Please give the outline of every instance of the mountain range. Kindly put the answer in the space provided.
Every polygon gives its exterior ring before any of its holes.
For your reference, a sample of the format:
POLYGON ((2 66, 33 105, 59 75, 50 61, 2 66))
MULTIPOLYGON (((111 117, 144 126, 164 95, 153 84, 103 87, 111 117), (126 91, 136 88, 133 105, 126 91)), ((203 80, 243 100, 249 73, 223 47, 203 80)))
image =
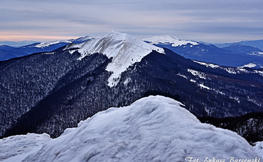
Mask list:
POLYGON ((180 55, 186 58, 194 60, 216 64, 226 66, 240 67, 249 64, 255 64, 254 68, 263 68, 263 50, 258 47, 263 47, 261 39, 258 41, 254 41, 250 43, 245 44, 245 41, 243 42, 236 43, 224 45, 220 45, 216 46, 212 44, 203 43, 199 42, 182 40, 172 36, 157 36, 149 38, 143 40, 147 42, 155 45, 161 47, 167 48, 180 55), (246 44, 253 45, 259 45, 257 46, 249 46, 246 44), (221 48, 217 47, 220 46, 221 48), (259 46, 261 44, 262 46, 259 46))
POLYGON ((82 120, 110 107, 117 107, 129 105, 140 98, 152 95, 163 95, 177 100, 183 103, 188 110, 198 117, 208 116, 213 117, 233 117, 243 115, 252 112, 261 112, 263 107, 262 97, 263 93, 263 69, 255 69, 248 67, 229 67, 187 59, 166 48, 159 47, 146 43, 127 34, 113 31, 103 36, 80 43, 71 43, 50 52, 37 53, 0 62, 0 106, 0 137, 30 132, 41 133, 45 132, 54 137, 61 135, 66 128, 74 127, 82 120))
MULTIPOLYGON (((91 37, 85 36, 86 37, 82 37, 75 39, 65 40, 55 41, 45 42, 39 43, 41 42, 36 42, 31 44, 20 46, 18 46, 0 45, 0 61, 7 60, 13 58, 20 57, 31 54, 39 52, 49 52, 54 50, 58 48, 66 45, 70 43, 80 43, 88 40, 92 38, 91 37)), ((4 41, 3 43, 5 43, 4 41)))
POLYGON ((242 41, 233 43, 229 43, 215 44, 216 46, 221 48, 231 46, 229 45, 237 44, 241 45, 254 47, 259 49, 263 50, 263 40, 254 40, 248 41, 248 40, 246 41, 242 41))
MULTIPOLYGON (((156 36, 149 38, 143 39, 145 42, 153 44, 159 47, 167 48, 180 55, 186 58, 194 60, 216 64, 224 66, 228 66, 239 67, 253 64, 253 68, 263 68, 263 40, 247 41, 243 41, 235 43, 214 44, 192 41, 182 40, 177 38, 173 36, 163 35, 165 36, 156 36)), ((1 43, 8 43, 5 45, 0 45, 0 61, 22 56, 38 52, 49 52, 54 50, 65 45, 72 43, 81 43, 87 40, 95 38, 85 36, 87 37, 81 37, 77 39, 63 40, 59 41, 41 42, 43 43, 35 42, 35 43, 18 47, 8 46, 11 43, 5 42, 1 43)), ((20 42, 23 44, 26 42, 20 42)))

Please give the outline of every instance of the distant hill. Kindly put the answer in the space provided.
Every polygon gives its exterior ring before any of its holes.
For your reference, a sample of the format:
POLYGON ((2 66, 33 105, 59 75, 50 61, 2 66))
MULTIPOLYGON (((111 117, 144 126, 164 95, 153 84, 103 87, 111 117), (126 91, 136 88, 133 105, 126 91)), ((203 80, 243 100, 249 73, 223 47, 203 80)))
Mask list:
POLYGON ((15 42, 17 43, 11 42, 1 42, 3 43, 7 43, 7 45, 0 45, 0 61, 7 60, 12 58, 25 56, 31 54, 39 52, 50 52, 56 49, 71 43, 81 43, 93 38, 87 36, 85 37, 81 37, 76 39, 66 40, 53 41, 45 42, 37 42, 30 44, 29 44, 22 46, 16 47, 19 43, 19 45, 27 43, 31 42, 30 41, 20 42, 15 42), (10 46, 10 45, 14 45, 15 46, 10 46))
POLYGON ((230 46, 234 44, 244 45, 246 46, 250 46, 261 49, 262 51, 263 49, 263 40, 253 40, 249 41, 242 41, 233 43, 229 43, 215 44, 216 46, 221 48, 230 46))

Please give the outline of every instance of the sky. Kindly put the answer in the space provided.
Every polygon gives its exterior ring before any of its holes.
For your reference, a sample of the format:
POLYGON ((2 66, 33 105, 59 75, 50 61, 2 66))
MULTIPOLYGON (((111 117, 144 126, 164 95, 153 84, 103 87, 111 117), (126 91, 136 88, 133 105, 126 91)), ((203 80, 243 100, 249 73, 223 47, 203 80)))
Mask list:
POLYGON ((263 0, 222 0, 218 1, 212 0, 127 0, 32 0, 0 0, 0 41, 19 41, 26 40, 43 41, 67 39, 75 38, 83 36, 97 36, 104 35, 113 30, 130 34, 140 39, 158 35, 169 35, 188 40, 202 41, 212 43, 237 42, 243 40, 258 40, 263 39, 263 0))

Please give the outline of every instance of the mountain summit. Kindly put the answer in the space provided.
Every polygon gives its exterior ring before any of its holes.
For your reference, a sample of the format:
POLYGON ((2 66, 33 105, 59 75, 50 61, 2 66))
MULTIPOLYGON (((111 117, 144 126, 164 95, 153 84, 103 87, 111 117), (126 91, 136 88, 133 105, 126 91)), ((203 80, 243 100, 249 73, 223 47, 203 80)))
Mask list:
POLYGON ((78 59, 80 60, 89 55, 93 54, 98 53, 106 55, 110 59, 112 59, 111 63, 109 63, 106 70, 113 73, 108 80, 108 86, 112 87, 117 85, 120 79, 120 75, 130 66, 137 62, 140 62, 142 58, 151 53, 153 50, 158 52, 164 54, 164 50, 163 49, 146 43, 131 36, 127 34, 120 33, 115 31, 111 31, 111 32, 102 37, 97 37, 96 39, 92 39, 86 42, 79 44, 73 44, 69 45, 64 49, 70 51, 70 53, 75 53, 73 52, 77 51, 82 55, 78 59))

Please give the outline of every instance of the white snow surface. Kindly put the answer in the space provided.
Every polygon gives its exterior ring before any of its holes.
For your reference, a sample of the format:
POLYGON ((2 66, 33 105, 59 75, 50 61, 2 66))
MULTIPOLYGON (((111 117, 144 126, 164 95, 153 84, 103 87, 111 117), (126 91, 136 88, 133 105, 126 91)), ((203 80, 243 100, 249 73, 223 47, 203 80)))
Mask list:
POLYGON ((29 155, 40 150, 44 144, 45 144, 50 140, 51 140, 50 136, 47 134, 30 134, 30 133, 26 135, 20 135, 12 136, 2 139, 0 139, 0 161, 7 162, 19 162, 21 161, 29 155))
MULTIPOLYGON (((163 49, 150 44, 146 43, 131 36, 127 34, 120 33, 115 31, 112 31, 104 36, 95 38, 83 43, 75 45, 69 46, 65 49, 79 48, 77 50, 81 55, 80 60, 84 58, 85 56, 97 53, 103 54, 107 56, 108 58, 112 58, 112 62, 108 64, 106 70, 112 73, 108 81, 108 86, 113 87, 117 85, 120 79, 122 72, 126 71, 127 68, 137 62, 140 62, 142 58, 146 56, 154 50, 160 53, 165 54, 163 49)), ((69 51, 72 53, 76 50, 69 51)))
POLYGON ((35 47, 40 48, 44 48, 49 46, 52 45, 60 43, 73 43, 71 41, 67 40, 56 40, 56 41, 42 42, 36 45, 35 46, 35 47))
POLYGON ((177 75, 186 79, 188 79, 188 77, 182 74, 178 73, 177 75))
POLYGON ((192 69, 187 69, 188 72, 195 76, 197 76, 202 79, 206 79, 206 74, 202 72, 197 71, 192 69))
MULTIPOLYGON (((218 128, 208 124, 203 124, 192 114, 186 109, 181 107, 181 103, 170 98, 159 96, 150 96, 138 100, 129 106, 118 108, 109 108, 108 110, 100 112, 88 119, 79 123, 77 128, 66 129, 64 133, 58 138, 47 140, 45 145, 39 150, 32 153, 28 156, 21 156, 21 159, 16 159, 16 162, 22 161, 25 162, 41 162, 45 161, 60 162, 68 162, 95 161, 99 162, 110 161, 119 162, 117 161, 133 162, 166 161, 182 162, 189 158, 198 159, 203 162, 205 158, 214 159, 225 159, 227 162, 231 156, 237 159, 254 159, 258 156, 254 150, 244 138, 231 131, 218 128)), ((32 139, 28 138, 28 141, 22 143, 18 140, 17 143, 9 138, 0 139, 1 143, 9 141, 9 146, 2 147, 2 154, 14 154, 12 149, 23 144, 31 143, 32 139)))
POLYGON ((215 64, 202 62, 194 60, 192 61, 195 62, 201 65, 212 68, 219 68, 220 66, 215 64))
POLYGON ((263 141, 259 141, 261 142, 256 142, 254 147, 253 147, 256 153, 261 156, 262 160, 263 158, 263 141))
POLYGON ((151 43, 152 44, 157 44, 161 43, 166 44, 172 44, 173 48, 174 47, 185 45, 189 43, 193 45, 198 45, 199 43, 192 41, 178 39, 177 37, 166 35, 162 36, 155 36, 148 38, 143 39, 143 40, 151 43))
MULTIPOLYGON (((192 60, 192 61, 204 66, 214 68, 218 68, 222 69, 231 74, 249 73, 256 73, 262 76, 263 76, 263 72, 258 70, 253 70, 253 72, 246 70, 245 67, 252 68, 257 66, 261 66, 259 65, 257 65, 253 63, 249 63, 245 65, 235 68, 231 67, 226 67, 222 66, 222 67, 218 65, 214 64, 208 63, 192 60)), ((196 72, 191 74, 194 74, 192 75, 196 74, 196 72)), ((190 72, 189 70, 188 72, 190 72)))
POLYGON ((206 86, 202 83, 203 84, 199 84, 197 85, 203 89, 207 89, 209 90, 211 89, 207 86, 206 86))
POLYGON ((252 55, 261 56, 263 55, 263 52, 257 51, 251 53, 247 53, 248 55, 252 55))
POLYGON ((63 40, 59 40, 44 42, 42 42, 34 46, 35 47, 40 48, 44 48, 49 46, 52 45, 60 43, 67 43, 69 44, 75 41, 86 41, 94 38, 89 36, 83 36, 85 37, 76 38, 78 39, 63 40))

